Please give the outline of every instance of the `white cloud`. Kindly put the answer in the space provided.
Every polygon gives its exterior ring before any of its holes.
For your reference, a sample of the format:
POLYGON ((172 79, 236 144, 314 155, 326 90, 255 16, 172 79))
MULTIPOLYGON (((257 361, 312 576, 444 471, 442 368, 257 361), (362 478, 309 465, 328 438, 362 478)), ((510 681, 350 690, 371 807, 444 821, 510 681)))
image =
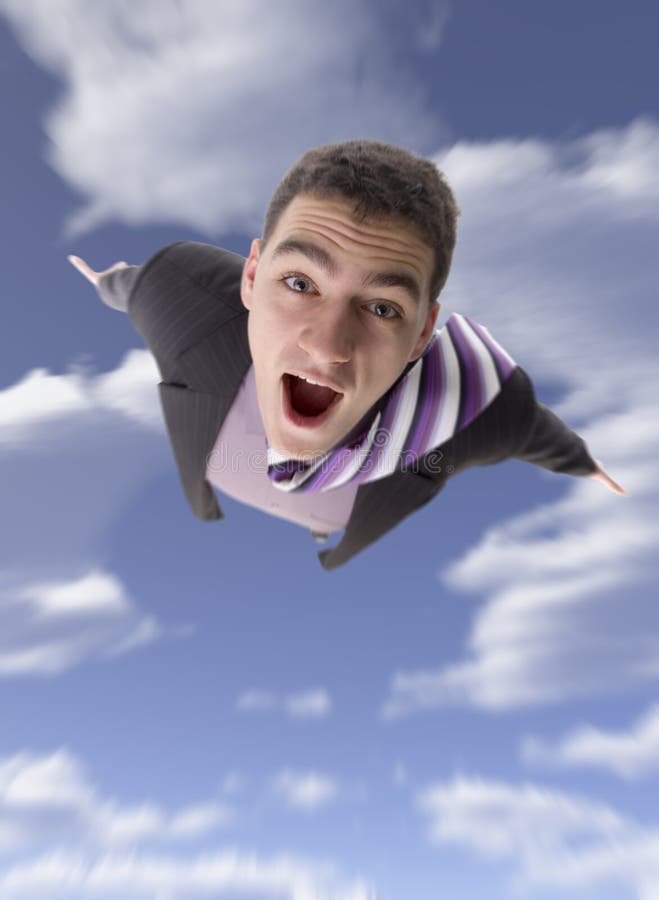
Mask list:
POLYGON ((0 482, 3 494, 3 539, 0 549, 0 677, 57 674, 89 660, 112 658, 159 639, 188 636, 189 626, 165 627, 154 617, 141 612, 121 579, 97 562, 104 532, 133 491, 165 468, 167 456, 156 386, 159 377, 153 357, 146 351, 130 351, 112 372, 96 374, 78 366, 59 376, 42 369, 33 370, 15 384, 0 391, 0 482))
POLYGON ((521 752, 523 761, 528 764, 559 768, 589 767, 602 769, 616 774, 625 779, 636 779, 659 772, 659 705, 655 704, 637 721, 631 731, 625 732, 606 731, 590 725, 582 725, 573 729, 559 741, 553 744, 531 736, 525 738, 522 743, 521 752))
POLYGON ((66 438, 66 433, 74 430, 79 420, 99 414, 131 420, 150 430, 163 433, 162 418, 157 401, 156 385, 160 378, 155 361, 147 350, 129 350, 115 370, 95 375, 81 367, 71 366, 67 373, 60 375, 51 374, 47 369, 39 368, 29 371, 16 383, 0 391, 0 452, 7 453, 18 447, 38 446, 41 441, 66 438))
POLYGON ((153 616, 144 616, 131 601, 120 581, 110 573, 95 568, 69 580, 31 582, 26 579, 5 579, 6 585, 0 588, 2 635, 0 642, 0 677, 58 674, 90 659, 113 657, 166 636, 185 636, 190 629, 164 629, 153 616))
POLYGON ((535 469, 536 477, 549 480, 560 496, 489 527, 476 544, 439 574, 446 589, 481 593, 486 600, 475 616, 464 657, 439 668, 395 673, 383 711, 385 718, 456 703, 495 710, 558 701, 568 697, 628 688, 659 675, 659 615, 653 600, 659 532, 655 511, 659 497, 659 408, 655 386, 659 381, 656 342, 659 314, 654 298, 659 266, 647 249, 659 238, 657 203, 647 201, 659 192, 659 126, 641 119, 626 128, 595 133, 571 143, 508 140, 479 145, 457 144, 437 159, 454 187, 463 213, 455 264, 444 299, 445 316, 454 308, 483 322, 534 380, 538 399, 547 401, 539 384, 545 380, 561 392, 561 400, 549 404, 587 443, 593 456, 628 490, 628 497, 617 496, 593 480, 566 477, 535 469))
POLYGON ((332 706, 330 697, 327 691, 323 689, 313 689, 311 690, 289 695, 283 699, 284 707, 290 716, 297 718, 321 718, 328 715, 332 706))
MULTIPOLYGON (((192 856, 180 855, 192 841, 208 840, 234 822, 234 809, 214 799, 191 803, 171 812, 152 802, 125 803, 103 796, 91 780, 87 767, 65 747, 43 756, 26 751, 0 758, 0 852, 19 854, 21 858, 0 866, 0 895, 8 900, 21 898, 59 900, 94 897, 150 900, 155 896, 176 900, 196 896, 233 896, 232 891, 257 892, 265 897, 287 897, 293 900, 375 900, 375 891, 362 879, 345 879, 333 863, 282 853, 266 858, 253 851, 225 847, 192 856), (147 852, 143 845, 176 844, 180 851, 174 856, 161 852, 147 852)), ((279 782, 291 802, 308 810, 329 800, 329 780, 311 773, 299 776, 281 772, 279 782)))
POLYGON ((310 811, 329 804, 335 800, 338 794, 338 785, 335 778, 321 773, 313 772, 298 772, 288 769, 284 769, 273 778, 273 787, 276 793, 281 795, 290 807, 310 811))
POLYGON ((190 805, 170 814, 153 803, 125 804, 102 797, 92 783, 85 766, 64 747, 50 754, 38 755, 27 751, 0 758, 0 842, 3 834, 10 836, 6 844, 0 844, 0 849, 28 850, 46 841, 58 846, 67 841, 76 846, 107 849, 139 844, 147 840, 186 840, 211 833, 231 820, 231 810, 220 802, 206 802, 190 805))
POLYGON ((659 830, 644 827, 605 804, 593 802, 580 796, 531 784, 515 786, 500 781, 457 776, 451 781, 429 786, 417 795, 417 805, 428 817, 428 838, 432 844, 464 847, 487 860, 504 860, 512 864, 515 888, 573 888, 622 887, 636 889, 639 900, 656 900, 656 886, 659 882, 659 830))
POLYGON ((254 689, 247 690, 240 695, 236 702, 236 708, 241 711, 248 712, 263 712, 282 711, 290 717, 295 718, 323 718, 330 714, 332 703, 329 693, 324 688, 313 688, 305 691, 279 696, 270 691, 254 689))
POLYGON ((47 807, 74 810, 88 809, 93 803, 94 794, 82 764, 65 749, 61 749, 49 755, 39 756, 28 753, 21 753, 0 758, 0 800, 3 811, 3 818, 15 811, 39 810, 47 807))
POLYGON ((586 186, 600 192, 607 192, 625 202, 621 210, 623 215, 627 214, 630 201, 641 206, 643 214, 657 218, 657 202, 659 198, 659 182, 656 177, 659 166, 659 145, 656 139, 656 126, 651 120, 639 119, 621 134, 618 129, 601 130, 582 139, 582 146, 589 159, 588 169, 584 176, 586 186))
POLYGON ((127 352, 117 368, 106 373, 101 373, 89 381, 90 393, 97 408, 122 414, 128 422, 133 422, 160 433, 164 433, 161 409, 159 403, 154 403, 155 385, 161 379, 155 360, 149 351, 133 349, 127 352))
POLYGON ((330 863, 309 861, 291 854, 263 857, 254 852, 228 849, 199 855, 188 859, 153 854, 112 852, 93 858, 76 851, 55 850, 34 859, 17 863, 0 872, 0 890, 5 900, 85 900, 98 897, 104 900, 183 900, 193 897, 234 897, 236 892, 289 900, 375 900, 375 890, 363 878, 347 880, 330 863))
POLYGON ((48 163, 85 203, 65 224, 68 238, 112 220, 135 226, 172 221, 210 235, 230 231, 260 234, 263 212, 273 188, 295 158, 314 146, 364 134, 416 147, 437 145, 442 127, 436 112, 429 114, 428 91, 419 85, 408 65, 410 46, 426 52, 439 44, 449 6, 436 1, 429 16, 421 10, 391 11, 395 27, 383 17, 377 5, 301 0, 284 0, 272 7, 254 0, 236 4, 228 0, 143 0, 139 3, 88 4, 81 0, 61 0, 54 18, 47 0, 2 0, 1 7, 22 46, 38 64, 57 73, 65 88, 42 125, 49 139, 48 163))
POLYGON ((92 572, 74 582, 63 584, 37 583, 24 587, 17 595, 19 599, 26 601, 26 605, 32 607, 31 612, 41 620, 53 620, 76 616, 101 615, 111 617, 122 616, 128 611, 129 605, 122 593, 121 587, 116 580, 99 572, 92 572))

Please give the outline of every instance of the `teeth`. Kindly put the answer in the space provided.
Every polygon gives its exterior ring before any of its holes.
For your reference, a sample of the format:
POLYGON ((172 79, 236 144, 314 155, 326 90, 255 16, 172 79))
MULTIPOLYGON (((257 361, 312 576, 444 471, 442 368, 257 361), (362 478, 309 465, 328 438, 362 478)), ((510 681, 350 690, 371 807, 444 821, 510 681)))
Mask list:
POLYGON ((305 376, 296 376, 307 382, 315 385, 327 387, 328 386, 312 380, 312 379, 304 377, 305 376))
MULTIPOLYGON (((312 379, 304 376, 296 375, 292 375, 292 372, 289 377, 299 378, 299 379, 318 386, 330 388, 331 386, 327 384, 320 382, 315 381, 312 379)), ((340 392, 335 391, 335 393, 340 394, 340 392)))

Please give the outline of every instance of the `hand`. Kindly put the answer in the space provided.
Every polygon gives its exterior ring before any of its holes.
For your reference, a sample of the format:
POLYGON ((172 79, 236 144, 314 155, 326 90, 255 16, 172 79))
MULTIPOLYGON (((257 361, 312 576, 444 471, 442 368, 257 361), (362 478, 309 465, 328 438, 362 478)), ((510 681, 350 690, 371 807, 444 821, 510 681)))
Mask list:
POLYGON ((614 481, 604 470, 599 460, 595 460, 598 467, 595 472, 591 473, 589 477, 595 478, 595 479, 600 481, 616 493, 623 495, 627 495, 627 491, 614 481))
POLYGON ((101 277, 116 269, 128 267, 127 263, 123 261, 116 263, 107 269, 101 272, 97 272, 92 269, 79 257, 70 254, 67 258, 95 287, 101 277))

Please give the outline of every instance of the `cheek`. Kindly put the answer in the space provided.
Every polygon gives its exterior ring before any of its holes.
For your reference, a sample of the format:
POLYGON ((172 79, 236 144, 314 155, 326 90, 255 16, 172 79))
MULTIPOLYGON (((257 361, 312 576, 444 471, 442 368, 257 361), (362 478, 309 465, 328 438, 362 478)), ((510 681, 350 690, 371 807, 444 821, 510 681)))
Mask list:
POLYGON ((270 330, 274 332, 280 332, 287 321, 291 316, 291 311, 281 304, 280 300, 275 291, 273 291, 269 294, 265 292, 258 299, 258 303, 254 303, 252 314, 255 314, 256 324, 258 328, 261 332, 270 330))
POLYGON ((380 348, 378 353, 371 361, 368 372, 369 384, 378 397, 387 391, 396 380, 405 368, 407 363, 407 356, 398 344, 380 348))
POLYGON ((294 344, 294 322, 287 323, 279 316, 271 310, 261 310, 257 313, 251 312, 248 319, 248 337, 251 355, 257 369, 264 370, 269 370, 280 367, 288 349, 294 344))

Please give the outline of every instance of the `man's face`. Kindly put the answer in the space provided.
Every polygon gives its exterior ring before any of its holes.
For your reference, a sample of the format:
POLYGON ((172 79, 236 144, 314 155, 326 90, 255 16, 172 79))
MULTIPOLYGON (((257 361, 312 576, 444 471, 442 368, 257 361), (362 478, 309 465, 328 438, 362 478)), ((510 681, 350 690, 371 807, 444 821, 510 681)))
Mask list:
POLYGON ((259 408, 269 445, 288 458, 307 459, 325 452, 349 433, 400 375, 408 362, 420 357, 432 333, 440 304, 428 305, 428 291, 434 261, 432 251, 411 226, 391 219, 357 225, 350 215, 351 203, 342 199, 322 200, 309 194, 298 194, 284 211, 263 255, 260 251, 260 239, 254 240, 242 274, 241 298, 248 311, 248 339, 254 367, 259 408), (373 274, 402 275, 411 292, 395 278, 368 284, 373 274), (308 252, 300 248, 277 252, 283 241, 305 242, 308 252), (301 375, 334 389, 326 391, 299 381, 301 375), (318 251, 310 258, 309 244, 319 249, 329 264, 324 265, 318 251))

